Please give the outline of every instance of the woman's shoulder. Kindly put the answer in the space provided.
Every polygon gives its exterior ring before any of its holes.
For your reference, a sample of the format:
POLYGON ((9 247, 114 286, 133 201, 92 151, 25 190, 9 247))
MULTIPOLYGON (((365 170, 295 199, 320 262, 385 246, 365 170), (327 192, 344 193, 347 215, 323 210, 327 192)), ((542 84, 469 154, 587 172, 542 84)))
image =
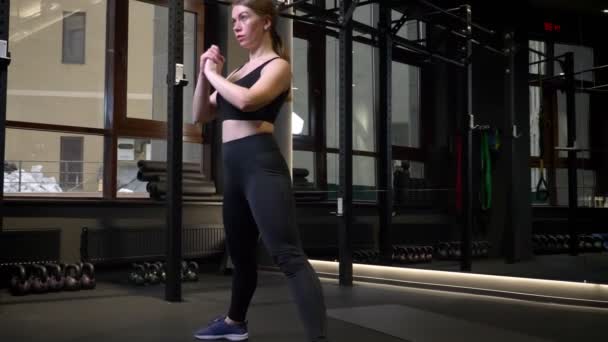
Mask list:
POLYGON ((261 71, 262 74, 268 70, 272 70, 273 72, 286 73, 291 73, 291 66, 289 62, 283 58, 279 56, 276 56, 271 59, 267 62, 266 62, 261 71))

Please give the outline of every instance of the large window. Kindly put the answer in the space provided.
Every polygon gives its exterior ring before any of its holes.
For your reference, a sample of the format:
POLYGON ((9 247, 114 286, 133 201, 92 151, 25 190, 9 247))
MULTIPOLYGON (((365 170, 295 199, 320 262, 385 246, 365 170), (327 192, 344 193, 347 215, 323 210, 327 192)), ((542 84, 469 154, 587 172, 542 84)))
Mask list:
MULTIPOLYGON (((559 84, 546 79, 547 74, 559 75, 563 73, 562 65, 558 62, 550 63, 535 63, 541 60, 553 56, 560 58, 566 52, 574 52, 574 72, 592 68, 594 64, 593 49, 583 46, 560 44, 551 44, 540 41, 529 41, 530 80, 533 82, 529 89, 530 99, 530 140, 532 193, 536 192, 541 177, 545 179, 549 197, 544 201, 536 194, 533 198, 534 202, 552 205, 564 206, 568 205, 567 151, 557 151, 554 147, 566 147, 568 127, 567 122, 566 94, 563 88, 559 84), (541 161, 543 166, 541 170, 541 161)), ((584 150, 577 154, 578 162, 578 197, 579 205, 587 205, 584 199, 593 197, 596 185, 595 174, 591 160, 592 155, 590 137, 591 95, 582 91, 577 91, 575 99, 576 147, 584 150)), ((575 78, 576 88, 583 89, 590 86, 594 80, 593 73, 576 73, 575 78)))
POLYGON ((420 148, 420 107, 419 103, 420 95, 420 68, 397 62, 392 62, 392 145, 416 148, 420 148))
MULTIPOLYGON (((165 1, 58 0, 50 2, 15 0, 11 2, 9 48, 12 58, 8 73, 6 155, 5 191, 8 196, 15 195, 90 197, 115 198, 131 191, 140 197, 145 195, 134 179, 133 169, 139 160, 166 160, 166 152, 168 13, 165 1)), ((203 5, 200 1, 185 0, 184 69, 189 85, 184 90, 183 106, 184 124, 184 161, 202 164, 203 156, 210 148, 209 144, 202 145, 203 139, 201 129, 189 123, 198 57, 203 50, 203 5)), ((202 167, 209 174, 209 162, 202 167)))
MULTIPOLYGON (((168 23, 168 8, 134 0, 129 0, 129 30, 127 96, 127 117, 163 121, 167 121, 167 107, 168 23)), ((184 15, 184 73, 190 82, 183 90, 183 114, 185 123, 191 122, 192 102, 195 84, 197 52, 196 47, 196 14, 187 11, 184 15)))
MULTIPOLYGON (((150 197, 147 186, 150 183, 140 178, 142 174, 137 161, 152 161, 167 162, 167 145, 166 140, 138 138, 121 138, 118 139, 118 149, 117 153, 118 157, 117 168, 117 197, 150 197)), ((196 164, 200 165, 202 157, 202 145, 198 144, 184 143, 183 148, 183 163, 196 164)), ((181 179, 185 183, 189 182, 189 179, 181 179)))
POLYGON ((300 135, 308 135, 311 133, 310 124, 309 95, 309 82, 308 53, 309 45, 307 40, 293 37, 293 69, 297 75, 293 79, 293 110, 292 119, 294 124, 293 129, 293 134, 300 135))
POLYGON ((71 134, 31 130, 13 129, 8 128, 6 132, 6 144, 4 188, 5 196, 51 196, 78 197, 82 196, 101 197, 103 174, 103 138, 99 136, 79 134, 71 134))
MULTIPOLYGON (((353 150, 374 152, 375 148, 374 96, 374 48, 361 43, 353 43, 353 51, 353 131, 353 150)), ((327 43, 327 51, 326 66, 327 70, 326 83, 326 117, 327 123, 326 138, 328 147, 337 148, 339 144, 339 84, 339 40, 328 36, 327 43)))
MULTIPOLYGON (((339 144, 339 102, 341 96, 339 86, 339 41, 336 33, 330 30, 321 30, 322 40, 317 28, 303 28, 304 24, 294 24, 294 31, 297 36, 294 40, 294 113, 305 121, 303 130, 312 138, 307 141, 298 136, 294 138, 294 167, 306 169, 308 173, 301 171, 300 175, 307 174, 307 184, 315 183, 319 190, 328 190, 328 198, 333 198, 339 182, 338 154, 339 144)), ((376 149, 376 118, 379 114, 376 110, 378 88, 376 71, 378 51, 372 44, 372 40, 364 35, 356 34, 353 43, 353 80, 352 84, 353 98, 353 174, 354 198, 358 200, 375 200, 377 154, 376 149)), ((399 147, 400 154, 407 158, 412 150, 421 147, 420 93, 420 68, 406 63, 402 54, 394 55, 392 78, 392 111, 393 147, 399 147)), ((377 26, 377 4, 368 4, 357 8, 353 15, 354 20, 370 26, 377 26)), ((410 39, 423 39, 425 26, 413 21, 402 27, 399 34, 410 39)), ((326 8, 334 8, 333 2, 325 2, 326 8)))
POLYGON ((41 1, 30 1, 20 0, 11 2, 10 31, 9 44, 12 60, 8 69, 7 120, 41 124, 46 124, 100 128, 104 128, 104 101, 106 25, 106 1, 54 1, 51 6, 42 6, 41 1))

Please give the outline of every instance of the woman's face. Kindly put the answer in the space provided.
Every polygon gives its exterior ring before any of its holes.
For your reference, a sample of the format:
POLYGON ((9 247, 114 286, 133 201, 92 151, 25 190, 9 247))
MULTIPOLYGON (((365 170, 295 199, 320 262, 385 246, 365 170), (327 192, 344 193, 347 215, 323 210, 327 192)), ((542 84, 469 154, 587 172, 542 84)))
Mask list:
POLYGON ((259 16, 251 9, 242 5, 235 5, 232 10, 232 17, 233 29, 236 39, 242 47, 250 49, 258 46, 261 44, 265 31, 270 28, 270 20, 264 18, 259 16))

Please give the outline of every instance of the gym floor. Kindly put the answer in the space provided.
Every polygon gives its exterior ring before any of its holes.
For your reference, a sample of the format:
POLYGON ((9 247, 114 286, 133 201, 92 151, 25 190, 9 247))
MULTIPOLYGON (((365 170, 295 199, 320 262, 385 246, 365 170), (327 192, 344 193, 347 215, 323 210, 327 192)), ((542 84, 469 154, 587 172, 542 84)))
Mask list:
MULTIPOLYGON (((357 283, 351 288, 340 287, 335 280, 322 279, 328 310, 330 340, 334 342, 350 341, 354 342, 441 341, 605 341, 605 325, 608 320, 608 309, 588 308, 455 293, 372 284, 357 283)), ((183 292, 184 302, 172 303, 164 301, 164 287, 160 285, 137 287, 99 275, 98 286, 94 291, 64 292, 12 297, 4 290, 0 294, 0 340, 5 341, 85 341, 89 342, 114 341, 193 341, 192 332, 217 315, 225 312, 229 302, 230 277, 205 272, 197 283, 184 283, 183 292)), ((264 271, 259 276, 259 286, 249 312, 250 342, 306 342, 305 337, 282 274, 264 271)))

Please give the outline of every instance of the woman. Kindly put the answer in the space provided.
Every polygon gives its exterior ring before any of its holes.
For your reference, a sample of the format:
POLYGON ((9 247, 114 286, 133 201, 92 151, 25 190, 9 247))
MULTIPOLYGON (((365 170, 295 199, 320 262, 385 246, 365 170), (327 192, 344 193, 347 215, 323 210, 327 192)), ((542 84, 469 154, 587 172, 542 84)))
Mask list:
POLYGON ((257 284, 256 247, 259 233, 267 249, 288 280, 288 285, 298 307, 302 321, 311 341, 326 341, 326 311, 320 282, 302 250, 295 220, 295 202, 292 194, 289 170, 272 135, 274 122, 282 105, 287 98, 291 87, 291 77, 290 66, 279 36, 275 29, 277 13, 271 0, 234 0, 232 7, 233 30, 240 46, 249 51, 249 61, 226 78, 220 75, 225 60, 218 47, 214 45, 200 57, 200 70, 193 103, 193 121, 204 123, 214 119, 217 111, 222 121, 222 148, 224 171, 224 197, 223 216, 227 242, 234 268, 231 302, 228 314, 212 321, 210 325, 196 332, 195 338, 205 340, 224 338, 235 341, 248 339, 246 314, 257 284), (209 97, 210 86, 217 90, 209 97))

